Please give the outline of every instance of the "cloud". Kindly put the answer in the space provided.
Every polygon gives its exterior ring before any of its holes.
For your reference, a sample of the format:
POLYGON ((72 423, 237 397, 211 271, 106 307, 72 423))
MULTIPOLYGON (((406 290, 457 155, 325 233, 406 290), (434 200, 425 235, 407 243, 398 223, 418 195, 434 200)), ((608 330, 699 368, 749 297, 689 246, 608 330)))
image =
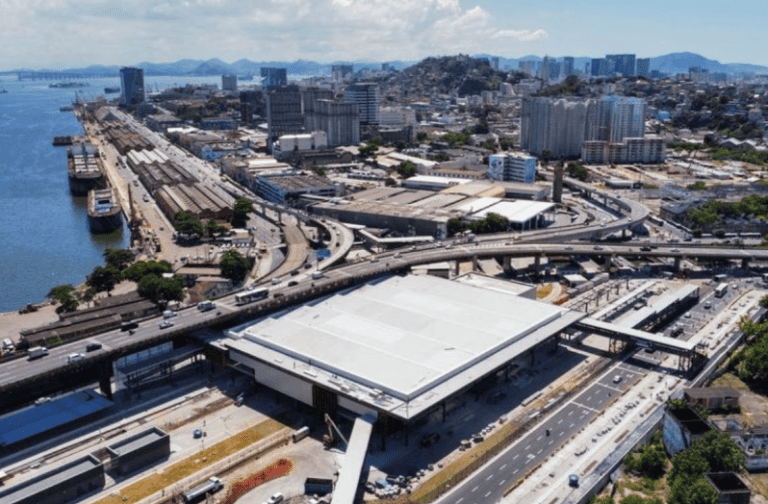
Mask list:
POLYGON ((219 57, 229 62, 242 58, 268 60, 297 59, 310 53, 314 59, 325 61, 414 59, 433 54, 492 52, 507 54, 528 50, 548 37, 540 27, 498 27, 494 15, 478 6, 464 8, 459 0, 159 0, 3 0, 6 5, 0 43, 6 50, 0 54, 0 68, 27 65, 107 63, 112 64, 133 64, 143 61, 172 61, 178 59, 219 57))

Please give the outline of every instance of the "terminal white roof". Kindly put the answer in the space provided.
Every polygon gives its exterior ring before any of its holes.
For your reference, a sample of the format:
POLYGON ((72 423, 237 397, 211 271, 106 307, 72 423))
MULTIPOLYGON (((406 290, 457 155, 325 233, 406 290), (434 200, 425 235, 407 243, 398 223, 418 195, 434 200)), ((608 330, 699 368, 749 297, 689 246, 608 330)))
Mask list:
POLYGON ((469 213, 470 214, 474 214, 492 206, 496 206, 498 203, 502 202, 502 198, 486 197, 482 197, 473 200, 463 205, 453 208, 456 210, 469 213))
MULTIPOLYGON (((241 326, 229 331, 230 340, 221 341, 224 345, 290 372, 298 371, 326 385, 344 382, 346 387, 382 392, 388 397, 387 409, 407 418, 466 386, 572 323, 583 315, 558 307, 500 292, 428 276, 396 276, 328 297, 293 310, 287 310, 253 324, 241 326)), ((381 402, 361 394, 359 400, 382 406, 381 402)))
POLYGON ((555 205, 552 203, 522 200, 516 200, 514 201, 502 201, 489 207, 483 209, 474 214, 473 217, 484 218, 490 213, 494 213, 507 218, 510 222, 515 223, 522 224, 531 220, 539 215, 552 209, 555 205))

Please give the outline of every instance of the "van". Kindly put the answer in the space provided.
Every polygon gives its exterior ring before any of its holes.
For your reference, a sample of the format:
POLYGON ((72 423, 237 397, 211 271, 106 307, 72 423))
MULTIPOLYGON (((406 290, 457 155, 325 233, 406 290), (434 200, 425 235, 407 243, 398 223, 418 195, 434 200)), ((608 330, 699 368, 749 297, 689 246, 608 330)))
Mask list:
POLYGON ((177 316, 177 313, 171 310, 165 310, 163 313, 163 318, 166 319, 168 319, 177 316))
POLYGON ((2 340, 2 349, 6 351, 11 352, 14 350, 14 345, 13 343, 10 339, 6 338, 2 340))

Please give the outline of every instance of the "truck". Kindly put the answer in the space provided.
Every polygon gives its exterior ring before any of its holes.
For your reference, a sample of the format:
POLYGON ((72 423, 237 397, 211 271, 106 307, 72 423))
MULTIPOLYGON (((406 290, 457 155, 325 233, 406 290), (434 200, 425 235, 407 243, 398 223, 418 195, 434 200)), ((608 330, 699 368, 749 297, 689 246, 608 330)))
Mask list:
POLYGON ((213 302, 209 300, 204 300, 206 301, 202 301, 197 304, 197 309, 201 311, 206 311, 213 310, 216 306, 213 302))
POLYGON ((28 354, 28 360, 33 360, 45 356, 49 353, 47 348, 37 346, 39 347, 30 347, 27 352, 28 354))
POLYGON ((185 503, 190 504, 204 500, 207 495, 215 493, 224 488, 223 482, 217 477, 211 477, 206 481, 188 490, 182 494, 185 503))

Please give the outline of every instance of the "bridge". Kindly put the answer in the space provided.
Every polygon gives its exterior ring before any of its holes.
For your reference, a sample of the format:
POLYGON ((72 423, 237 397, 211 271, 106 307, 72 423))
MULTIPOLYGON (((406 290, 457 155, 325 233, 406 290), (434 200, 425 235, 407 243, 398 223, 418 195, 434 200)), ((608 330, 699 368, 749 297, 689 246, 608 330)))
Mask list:
POLYGON ((83 80, 97 78, 112 78, 120 76, 116 73, 79 73, 67 72, 45 71, 19 71, 6 74, 11 75, 15 74, 18 81, 29 80, 83 80))

